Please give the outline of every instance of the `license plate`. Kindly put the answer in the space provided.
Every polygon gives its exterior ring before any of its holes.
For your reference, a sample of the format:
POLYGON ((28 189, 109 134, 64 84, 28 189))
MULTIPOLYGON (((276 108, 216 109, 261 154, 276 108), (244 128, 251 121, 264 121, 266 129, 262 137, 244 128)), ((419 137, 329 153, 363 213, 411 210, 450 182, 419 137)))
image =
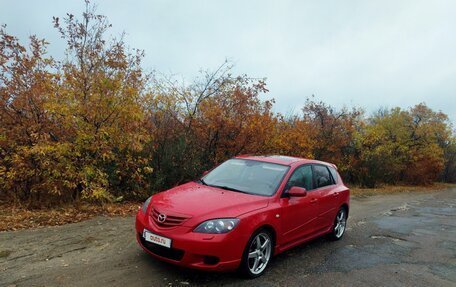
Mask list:
POLYGON ((147 241, 153 243, 169 248, 171 247, 171 239, 155 234, 145 229, 144 228, 143 234, 143 238, 147 241))

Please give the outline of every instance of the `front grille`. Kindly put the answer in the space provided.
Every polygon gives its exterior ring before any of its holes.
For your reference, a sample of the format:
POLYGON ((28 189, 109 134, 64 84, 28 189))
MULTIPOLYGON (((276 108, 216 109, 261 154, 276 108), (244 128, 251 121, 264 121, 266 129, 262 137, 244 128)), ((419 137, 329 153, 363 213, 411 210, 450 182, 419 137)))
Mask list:
POLYGON ((148 250, 153 253, 159 256, 170 259, 175 261, 179 261, 183 258, 184 254, 184 251, 179 249, 172 248, 168 248, 163 246, 148 242, 143 238, 142 234, 138 233, 142 245, 148 250))
POLYGON ((166 217, 164 221, 162 223, 158 218, 161 213, 154 208, 153 207, 151 214, 150 214, 156 224, 161 227, 171 227, 180 225, 190 217, 179 216, 164 214, 166 217))

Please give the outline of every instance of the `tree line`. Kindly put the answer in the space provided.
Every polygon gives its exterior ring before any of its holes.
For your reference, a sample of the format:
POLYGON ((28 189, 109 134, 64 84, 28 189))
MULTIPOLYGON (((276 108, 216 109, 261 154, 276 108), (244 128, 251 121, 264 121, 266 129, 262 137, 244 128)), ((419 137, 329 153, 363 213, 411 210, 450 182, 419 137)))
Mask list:
POLYGON ((181 82, 174 77, 145 72, 143 65, 144 51, 127 48, 123 35, 116 38, 106 36, 111 26, 105 16, 96 14, 90 4, 86 2, 86 10, 80 18, 68 13, 63 19, 53 17, 54 26, 66 43, 66 56, 59 60, 47 55, 47 41, 31 35, 27 46, 16 37, 8 34, 6 25, 0 28, 0 199, 35 206, 83 200, 101 202, 143 198, 150 194, 196 178, 204 171, 229 158, 239 154, 279 154, 318 159, 335 163, 347 182, 369 187, 395 183, 428 184, 437 181, 456 182, 456 142, 449 119, 444 113, 432 110, 423 103, 407 108, 383 108, 368 116, 361 107, 338 109, 313 97, 308 98, 298 114, 286 115, 273 112, 274 100, 261 100, 260 95, 268 92, 265 80, 252 78, 245 75, 233 75, 231 63, 226 62, 214 71, 203 72, 191 83, 181 82))

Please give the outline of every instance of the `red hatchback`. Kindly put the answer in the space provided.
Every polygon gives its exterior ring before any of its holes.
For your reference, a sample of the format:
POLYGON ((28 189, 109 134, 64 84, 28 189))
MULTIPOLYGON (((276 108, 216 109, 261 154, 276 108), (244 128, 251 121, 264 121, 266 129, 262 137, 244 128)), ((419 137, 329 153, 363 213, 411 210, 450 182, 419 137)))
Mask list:
POLYGON ((256 277, 263 273, 272 256, 297 245, 322 235, 329 234, 332 239, 338 240, 344 235, 349 209, 349 189, 345 186, 334 165, 326 162, 283 156, 239 156, 223 163, 196 181, 187 183, 154 195, 147 200, 137 214, 136 219, 137 240, 144 250, 159 259, 175 264, 198 269, 222 271, 239 269, 249 277, 256 277))

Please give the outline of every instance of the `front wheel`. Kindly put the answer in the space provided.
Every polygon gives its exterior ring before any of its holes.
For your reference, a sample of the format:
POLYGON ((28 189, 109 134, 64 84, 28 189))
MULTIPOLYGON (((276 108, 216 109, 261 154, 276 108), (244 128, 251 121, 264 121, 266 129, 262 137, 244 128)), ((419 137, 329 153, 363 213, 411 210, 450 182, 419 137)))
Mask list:
POLYGON ((246 276, 250 278, 254 278, 259 276, 263 274, 272 256, 273 241, 270 233, 264 230, 259 230, 261 231, 255 233, 250 239, 248 243, 244 252, 240 268, 242 273, 246 276))
POLYGON ((338 240, 342 238, 344 234, 346 229, 347 217, 347 213, 346 209, 344 207, 340 208, 337 214, 334 222, 334 226, 332 231, 330 234, 330 238, 334 240, 338 240))

